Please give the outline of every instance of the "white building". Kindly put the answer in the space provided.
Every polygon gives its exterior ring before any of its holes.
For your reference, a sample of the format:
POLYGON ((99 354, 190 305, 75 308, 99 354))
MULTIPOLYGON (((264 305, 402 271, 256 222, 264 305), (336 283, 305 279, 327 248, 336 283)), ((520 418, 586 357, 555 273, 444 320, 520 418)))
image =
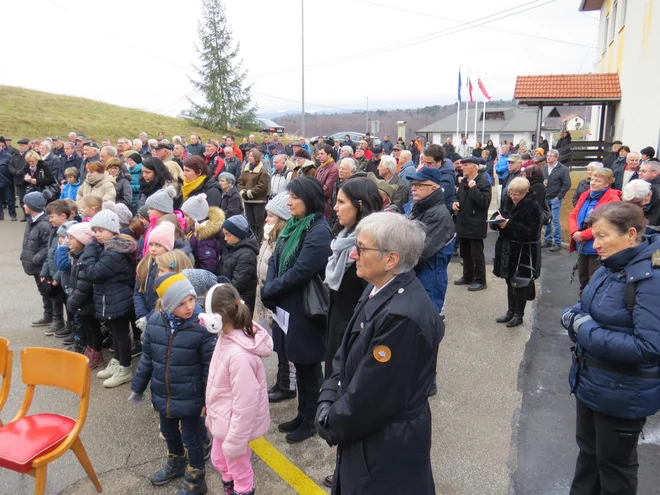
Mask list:
MULTIPOLYGON (((660 75, 660 2, 653 0, 580 0, 580 11, 600 11, 600 20, 597 44, 600 56, 596 64, 595 72, 602 73, 618 72, 621 89, 621 101, 615 104, 612 117, 608 123, 608 127, 613 139, 620 139, 634 151, 650 145, 656 149, 660 148, 660 93, 657 79, 660 75)), ((594 107, 592 114, 592 132, 598 128, 600 108, 594 107)))
POLYGON ((584 130, 584 122, 585 124, 584 118, 580 117, 580 115, 572 114, 567 116, 562 119, 563 127, 568 131, 584 130))
MULTIPOLYGON (((474 136, 474 108, 470 109, 468 116, 468 143, 473 147, 478 140, 484 145, 491 139, 496 147, 504 140, 510 143, 518 144, 523 138, 531 148, 535 139, 537 119, 537 110, 518 107, 499 108, 486 106, 485 117, 485 125, 483 125, 484 111, 479 109, 477 116, 477 132, 474 136)), ((452 138, 453 143, 457 144, 456 134, 457 120, 456 113, 441 119, 416 131, 418 135, 425 135, 425 140, 437 144, 444 144, 447 138, 452 138)), ((543 111, 542 135, 551 143, 553 132, 559 131, 559 114, 555 107, 546 107, 543 111), (555 125, 545 126, 549 120, 556 121, 555 125)), ((461 110, 460 134, 464 136, 465 113, 461 110)))

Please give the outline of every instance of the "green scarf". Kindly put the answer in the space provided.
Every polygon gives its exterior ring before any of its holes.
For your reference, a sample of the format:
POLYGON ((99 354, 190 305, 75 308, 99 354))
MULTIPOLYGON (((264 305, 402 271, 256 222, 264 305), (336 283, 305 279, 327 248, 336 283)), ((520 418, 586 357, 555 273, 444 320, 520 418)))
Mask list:
POLYGON ((289 219, 278 239, 278 245, 283 244, 279 260, 278 278, 290 269, 301 250, 303 241, 307 233, 311 227, 315 219, 315 214, 311 213, 300 219, 293 217, 289 219))

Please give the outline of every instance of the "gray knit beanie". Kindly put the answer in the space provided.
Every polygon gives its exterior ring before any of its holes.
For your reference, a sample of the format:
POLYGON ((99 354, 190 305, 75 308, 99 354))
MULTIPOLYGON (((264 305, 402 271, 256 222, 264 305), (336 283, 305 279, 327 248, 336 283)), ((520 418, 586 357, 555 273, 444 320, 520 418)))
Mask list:
POLYGON ((191 268, 182 270, 181 273, 189 280, 197 294, 198 298, 204 298, 209 289, 218 283, 217 276, 208 270, 191 268))
POLYGON ((37 191, 33 191, 25 195, 22 202, 32 210, 36 212, 42 212, 46 208, 47 200, 41 192, 37 191))
POLYGON ((250 229, 249 224, 246 218, 242 215, 235 215, 224 221, 222 228, 226 230, 235 236, 242 240, 246 238, 250 233, 250 229))
POLYGON ((266 206, 266 210, 271 213, 282 219, 287 220, 291 219, 291 214, 289 208, 287 204, 290 196, 288 192, 282 192, 275 196, 268 202, 266 206))
POLYGON ((102 209, 107 209, 114 212, 118 216, 121 228, 128 226, 132 220, 133 216, 129 208, 125 204, 121 203, 115 203, 111 201, 104 201, 102 209))
POLYGON ((209 214, 209 207, 206 194, 203 193, 189 198, 182 204, 181 211, 187 215, 196 222, 200 222, 207 219, 209 214))
POLYGON ((113 212, 106 209, 98 213, 91 219, 90 224, 90 228, 102 228, 110 231, 116 234, 120 234, 120 225, 118 216, 113 212))
POLYGON ((57 231, 57 235, 61 237, 67 237, 68 231, 69 228, 74 225, 78 223, 77 221, 67 221, 59 227, 57 231))
POLYGON ((161 305, 166 312, 171 313, 176 309, 187 296, 191 295, 196 298, 196 292, 189 280, 183 275, 179 273, 168 273, 156 279, 154 286, 156 292, 160 299, 161 305))
POLYGON ((150 196, 146 201, 146 207, 168 214, 173 213, 173 199, 177 196, 177 192, 174 186, 169 185, 165 188, 157 191, 150 196))

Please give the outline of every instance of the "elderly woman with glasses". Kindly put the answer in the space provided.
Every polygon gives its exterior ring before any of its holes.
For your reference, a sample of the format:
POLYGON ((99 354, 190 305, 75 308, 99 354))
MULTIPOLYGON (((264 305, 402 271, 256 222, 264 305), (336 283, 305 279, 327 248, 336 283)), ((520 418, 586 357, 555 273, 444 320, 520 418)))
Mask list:
POLYGON ((331 493, 370 495, 389 493, 434 494, 435 490, 430 461, 431 433, 431 418, 428 397, 436 370, 438 346, 444 334, 444 326, 432 302, 413 271, 423 250, 425 237, 423 224, 396 214, 382 212, 372 214, 361 220, 356 229, 356 244, 350 255, 354 259, 358 276, 369 283, 358 303, 333 362, 332 376, 321 387, 315 424, 319 435, 331 445, 338 445, 337 460, 331 493))
POLYGON ((530 191, 530 182, 525 178, 517 177, 508 184, 507 195, 503 200, 501 210, 491 221, 491 228, 500 232, 495 248, 494 275, 500 278, 504 278, 507 284, 508 307, 504 315, 496 319, 496 323, 505 323, 508 328, 522 325, 526 301, 535 295, 534 280, 539 278, 541 266, 540 243, 540 235, 542 210, 535 197, 534 191, 530 191), (522 280, 527 280, 527 285, 522 286, 522 280))

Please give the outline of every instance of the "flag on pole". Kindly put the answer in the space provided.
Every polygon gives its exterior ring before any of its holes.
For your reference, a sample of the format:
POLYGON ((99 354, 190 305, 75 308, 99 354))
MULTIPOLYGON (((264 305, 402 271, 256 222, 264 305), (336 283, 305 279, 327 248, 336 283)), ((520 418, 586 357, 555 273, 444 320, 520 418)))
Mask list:
POLYGON ((462 86, 461 71, 459 67, 458 82, 458 102, 461 102, 461 90, 462 86))
POLYGON ((480 78, 478 78, 478 85, 484 97, 489 101, 491 98, 487 92, 480 78))
POLYGON ((473 93, 473 86, 470 78, 468 75, 468 87, 470 103, 474 104, 473 93))

